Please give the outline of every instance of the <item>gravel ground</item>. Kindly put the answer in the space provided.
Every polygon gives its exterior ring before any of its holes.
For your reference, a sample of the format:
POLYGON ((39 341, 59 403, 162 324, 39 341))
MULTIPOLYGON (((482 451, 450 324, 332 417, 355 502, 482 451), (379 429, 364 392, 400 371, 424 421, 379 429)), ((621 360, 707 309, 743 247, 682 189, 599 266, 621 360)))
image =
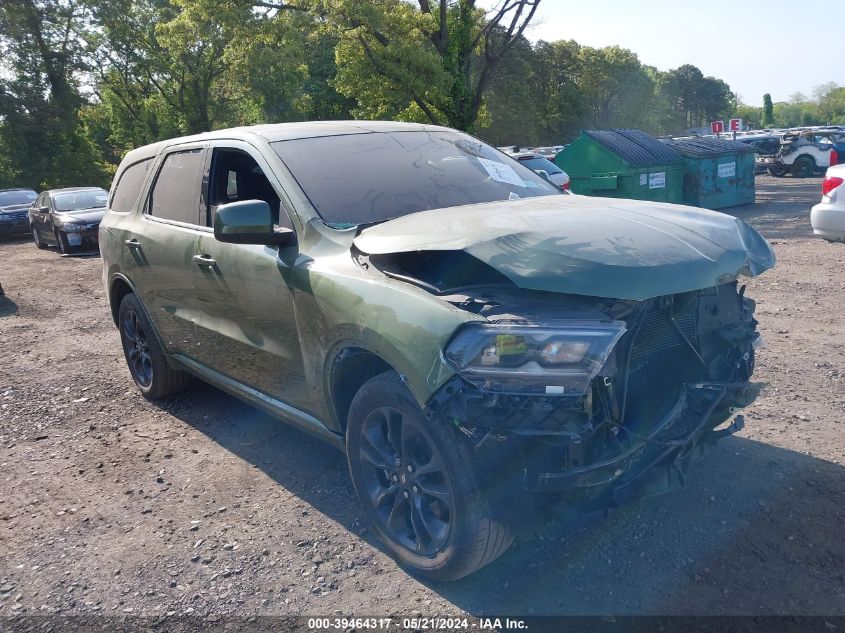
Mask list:
POLYGON ((0 271, 6 294, 0 305, 0 614, 307 614, 311 615, 440 614, 845 614, 845 487, 843 418, 845 247, 811 238, 807 209, 819 199, 820 180, 758 178, 758 205, 733 210, 773 240, 779 266, 749 283, 766 345, 759 353, 756 379, 769 383, 758 402, 746 412, 746 430, 714 447, 692 466, 686 488, 602 515, 576 515, 561 509, 545 522, 525 527, 507 555, 475 575, 453 584, 422 583, 399 569, 364 525, 341 454, 210 387, 197 384, 186 393, 155 404, 140 397, 130 380, 100 282, 101 264, 97 256, 62 257, 19 240, 0 244, 0 271))

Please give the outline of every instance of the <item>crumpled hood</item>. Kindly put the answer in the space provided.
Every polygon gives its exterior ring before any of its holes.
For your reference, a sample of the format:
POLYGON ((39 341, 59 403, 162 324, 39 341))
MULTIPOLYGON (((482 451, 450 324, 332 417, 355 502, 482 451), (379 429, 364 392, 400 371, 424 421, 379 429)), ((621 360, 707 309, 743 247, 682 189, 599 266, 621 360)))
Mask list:
POLYGON ((640 201, 561 195, 479 204, 418 212, 364 229, 353 242, 363 253, 378 254, 418 251, 462 250, 488 264, 521 288, 600 297, 640 300, 710 287, 737 279, 741 275, 755 276, 775 265, 775 254, 767 241, 743 221, 725 214, 686 206, 640 201))

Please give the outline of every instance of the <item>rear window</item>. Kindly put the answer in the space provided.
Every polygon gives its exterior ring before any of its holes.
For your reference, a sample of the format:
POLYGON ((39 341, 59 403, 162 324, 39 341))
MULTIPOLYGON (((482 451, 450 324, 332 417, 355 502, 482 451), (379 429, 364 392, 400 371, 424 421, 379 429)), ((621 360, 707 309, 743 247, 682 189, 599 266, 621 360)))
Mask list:
POLYGON ((146 159, 139 162, 132 164, 123 171, 117 183, 110 205, 111 210, 119 212, 128 212, 134 209, 141 192, 148 168, 152 159, 146 159))
POLYGON ((190 150, 175 152, 167 155, 159 171, 151 192, 147 212, 154 217, 196 225, 200 224, 198 195, 204 167, 204 149, 198 148, 190 150))
POLYGON ((472 204, 548 195, 560 195, 560 191, 530 169, 493 148, 465 134, 449 131, 404 131, 370 133, 297 139, 272 143, 273 148, 284 162, 324 221, 337 228, 376 223, 420 211, 472 204))

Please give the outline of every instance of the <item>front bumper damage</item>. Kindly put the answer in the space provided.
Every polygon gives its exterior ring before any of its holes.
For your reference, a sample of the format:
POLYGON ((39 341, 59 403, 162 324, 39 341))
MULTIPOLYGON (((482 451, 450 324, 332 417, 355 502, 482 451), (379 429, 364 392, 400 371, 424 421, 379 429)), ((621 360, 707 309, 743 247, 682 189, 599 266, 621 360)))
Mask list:
POLYGON ((630 317, 628 338, 584 397, 560 397, 526 394, 492 394, 456 375, 429 401, 428 415, 453 425, 470 442, 477 457, 480 476, 487 488, 517 498, 526 492, 544 493, 605 507, 623 503, 635 497, 662 492, 682 484, 692 457, 708 445, 743 428, 743 417, 735 413, 755 400, 764 384, 750 382, 757 337, 753 303, 732 283, 699 297, 660 298, 630 317), (666 323, 661 326, 656 314, 666 315, 666 323))
POLYGON ((634 438, 629 447, 620 449, 616 455, 597 462, 563 471, 535 473, 527 482, 529 490, 536 492, 595 489, 609 487, 605 492, 618 504, 645 492, 660 492, 681 484, 695 450, 742 429, 745 421, 740 414, 727 428, 716 430, 725 420, 725 414, 748 405, 756 398, 763 385, 759 383, 700 383, 686 385, 672 409, 658 421, 649 435, 634 438))

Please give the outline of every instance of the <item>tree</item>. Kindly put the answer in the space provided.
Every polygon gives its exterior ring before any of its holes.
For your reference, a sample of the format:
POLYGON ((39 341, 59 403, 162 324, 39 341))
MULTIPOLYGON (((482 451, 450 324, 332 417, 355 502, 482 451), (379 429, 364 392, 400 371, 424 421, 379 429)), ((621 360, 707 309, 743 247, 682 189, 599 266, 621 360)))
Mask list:
POLYGON ((6 0, 0 7, 0 48, 12 77, 0 79, 0 145, 6 149, 2 160, 15 175, 15 183, 35 187, 61 186, 67 184, 104 184, 106 177, 104 167, 78 116, 78 110, 82 100, 77 76, 85 69, 79 37, 88 29, 89 14, 85 5, 79 0, 6 0))
POLYGON ((763 97, 763 115, 761 123, 763 127, 768 127, 772 126, 774 122, 773 107, 772 99, 770 94, 766 93, 763 97))
POLYGON ((317 7, 328 23, 334 25, 339 38, 336 57, 339 70, 335 83, 340 92, 358 101, 357 115, 406 118, 446 124, 459 129, 473 131, 482 108, 483 100, 502 61, 522 35, 535 13, 541 0, 501 0, 493 10, 485 11, 476 6, 476 0, 419 0, 416 6, 402 0, 326 0, 317 7))
POLYGON ((840 125, 845 124, 845 87, 840 87, 830 91, 824 96, 819 104, 819 113, 822 119, 827 123, 840 125))

